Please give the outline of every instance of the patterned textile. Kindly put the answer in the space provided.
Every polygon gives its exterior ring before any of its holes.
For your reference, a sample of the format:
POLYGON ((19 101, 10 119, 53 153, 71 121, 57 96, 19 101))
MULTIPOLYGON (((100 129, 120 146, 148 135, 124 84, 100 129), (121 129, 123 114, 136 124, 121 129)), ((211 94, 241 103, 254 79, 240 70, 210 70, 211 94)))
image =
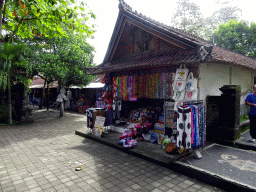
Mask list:
POLYGON ((144 75, 139 75, 138 78, 138 98, 143 98, 145 96, 144 91, 145 88, 144 83, 144 77, 145 79, 144 75))
POLYGON ((162 99, 166 98, 166 83, 165 76, 166 78, 166 73, 161 73, 162 88, 161 97, 162 99))
POLYGON ((117 87, 118 89, 117 82, 117 77, 113 77, 112 82, 113 80, 113 99, 116 100, 117 98, 117 87))
POLYGON ((123 99, 123 77, 124 79, 123 75, 121 78, 120 76, 120 99, 123 99))
POLYGON ((116 81, 117 89, 116 94, 116 98, 117 100, 120 99, 120 77, 117 77, 116 81))
POLYGON ((205 115, 205 109, 204 105, 200 104, 202 105, 198 105, 198 113, 199 127, 199 131, 200 145, 203 146, 205 145, 206 137, 206 130, 205 117, 204 113, 205 115))
POLYGON ((113 99, 118 100, 118 99, 122 99, 126 101, 136 101, 138 97, 139 98, 165 99, 171 98, 172 94, 172 88, 173 80, 175 76, 173 73, 149 73, 151 74, 146 74, 130 76, 114 77, 112 78, 113 84, 113 99))
POLYGON ((186 108, 180 107, 178 107, 178 111, 177 126, 177 146, 180 147, 183 145, 185 148, 190 149, 191 149, 191 108, 189 107, 184 107, 186 108), (185 134, 184 140, 183 141, 183 136, 184 132, 185 134))
POLYGON ((106 117, 105 127, 106 126, 110 126, 111 124, 111 117, 112 111, 111 110, 107 110, 106 114, 105 118, 106 117))
POLYGON ((124 76, 123 79, 123 100, 127 101, 127 76, 124 76))

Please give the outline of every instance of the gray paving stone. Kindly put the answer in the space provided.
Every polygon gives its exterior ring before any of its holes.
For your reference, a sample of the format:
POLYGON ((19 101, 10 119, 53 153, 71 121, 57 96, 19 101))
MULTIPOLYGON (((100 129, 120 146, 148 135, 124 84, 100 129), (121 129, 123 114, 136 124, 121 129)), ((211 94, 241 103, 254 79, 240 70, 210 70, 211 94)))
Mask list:
POLYGON ((34 110, 33 115, 36 121, 32 124, 7 126, 4 129, 0 126, 0 192, 13 186, 15 191, 59 191, 63 192, 68 191, 136 191, 167 191, 176 187, 188 186, 183 192, 187 190, 211 190, 213 187, 200 182, 194 181, 189 178, 153 163, 122 152, 97 142, 83 138, 74 134, 74 131, 86 127, 85 114, 65 113, 65 117, 61 118, 57 118, 59 112, 54 110, 48 113, 44 110, 34 110), (75 171, 75 161, 83 163, 83 168, 80 172, 75 171))

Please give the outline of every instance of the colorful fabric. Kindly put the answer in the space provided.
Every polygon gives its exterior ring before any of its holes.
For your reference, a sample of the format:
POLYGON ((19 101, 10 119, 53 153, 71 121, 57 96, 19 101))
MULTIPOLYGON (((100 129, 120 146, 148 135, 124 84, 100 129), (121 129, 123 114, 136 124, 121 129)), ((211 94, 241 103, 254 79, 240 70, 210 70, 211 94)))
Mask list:
POLYGON ((138 78, 138 98, 143 98, 145 96, 144 91, 145 90, 144 83, 144 77, 145 79, 144 75, 139 75, 138 78))
POLYGON ((123 78, 124 80, 123 76, 121 77, 120 78, 120 99, 123 99, 123 78))
POLYGON ((199 128, 199 134, 200 142, 200 146, 204 146, 205 145, 206 137, 206 131, 205 116, 205 109, 204 105, 198 105, 198 112, 199 128))
POLYGON ((117 84, 117 77, 113 77, 112 82, 113 80, 113 92, 112 90, 113 94, 113 99, 116 100, 117 98, 117 87, 118 89, 117 84))
POLYGON ((106 115, 106 119, 105 126, 110 126, 111 124, 111 120, 112 122, 111 118, 112 110, 107 110, 106 115))

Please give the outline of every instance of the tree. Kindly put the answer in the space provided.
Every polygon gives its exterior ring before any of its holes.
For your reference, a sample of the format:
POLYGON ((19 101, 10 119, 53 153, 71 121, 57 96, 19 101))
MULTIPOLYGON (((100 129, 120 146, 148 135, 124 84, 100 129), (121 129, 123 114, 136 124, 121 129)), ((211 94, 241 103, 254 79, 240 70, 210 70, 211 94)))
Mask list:
MULTIPOLYGON (((33 38, 39 36, 41 36, 49 38, 67 36, 67 33, 65 29, 73 30, 78 33, 84 33, 88 35, 92 35, 94 33, 93 29, 94 25, 90 26, 86 23, 90 17, 95 18, 95 16, 90 10, 86 14, 83 1, 79 6, 76 5, 74 0, 6 0, 0 0, 0 40, 5 43, 9 42, 10 47, 15 41, 18 41, 22 38, 33 38)), ((5 68, 2 61, 0 68, 4 69, 0 81, 4 82, 8 79, 7 83, 9 91, 11 81, 10 68, 5 68)), ((9 119, 9 123, 11 123, 12 119, 10 114, 9 119)), ((9 113, 11 110, 11 105, 9 105, 9 113)), ((28 70, 24 69, 26 71, 28 70)))
POLYGON ((194 3, 189 2, 189 0, 179 0, 178 3, 178 7, 176 11, 173 15, 171 20, 174 26, 187 32, 198 36, 201 36, 201 34, 203 23, 203 17, 200 11, 200 8, 194 3))
POLYGON ((209 40, 213 33, 221 23, 225 23, 229 21, 231 19, 235 20, 240 18, 241 14, 241 10, 237 7, 231 6, 229 6, 230 1, 221 1, 220 5, 220 9, 214 12, 213 13, 210 17, 204 18, 200 10, 199 6, 198 6, 194 3, 192 3, 188 0, 179 0, 177 4, 178 4, 178 7, 174 13, 171 21, 175 27, 195 35, 204 39, 209 40))
POLYGON ((204 32, 204 38, 207 39, 211 38, 213 34, 213 30, 214 32, 218 27, 221 24, 226 23, 230 20, 237 20, 241 17, 241 13, 242 13, 241 9, 236 6, 228 6, 229 2, 229 1, 225 2, 222 2, 221 4, 221 8, 213 13, 210 17, 205 18, 204 23, 205 23, 204 32))
POLYGON ((4 91, 7 87, 8 89, 8 107, 9 119, 9 123, 12 124, 11 95, 11 85, 12 87, 14 81, 20 80, 24 82, 25 82, 28 76, 27 75, 31 74, 32 68, 28 61, 26 58, 29 53, 29 50, 26 44, 20 44, 22 43, 14 44, 7 43, 5 44, 0 44, 0 86, 4 91))
POLYGON ((4 7, 1 10, 0 19, 4 22, 0 26, 1 31, 3 29, 7 32, 9 37, 9 41, 11 41, 13 37, 18 36, 22 38, 34 37, 39 35, 51 38, 65 36, 67 32, 62 28, 65 27, 71 29, 81 33, 93 34, 92 28, 84 23, 91 17, 95 18, 95 15, 91 11, 87 14, 84 13, 85 10, 83 2, 80 6, 73 6, 75 2, 74 0, 32 0, 0 0, 0 7, 4 7))
MULTIPOLYGON (((92 80, 92 76, 87 75, 83 68, 93 67, 94 48, 86 42, 88 37, 87 35, 75 33, 71 31, 67 33, 69 37, 57 38, 51 38, 53 39, 45 38, 38 38, 36 42, 31 47, 35 48, 34 52, 38 53, 34 59, 34 72, 40 72, 39 76, 46 80, 47 87, 47 91, 49 87, 49 83, 53 81, 57 81, 61 87, 72 85, 86 85, 92 80)), ((47 100, 47 110, 49 107, 49 103, 47 100)), ((49 95, 49 93, 46 94, 49 95)))
POLYGON ((256 49, 255 51, 256 43, 256 23, 253 22, 252 21, 250 25, 248 22, 244 21, 231 20, 226 23, 227 24, 222 24, 218 26, 218 28, 214 33, 214 42, 218 45, 245 55, 247 56, 256 57, 256 49))

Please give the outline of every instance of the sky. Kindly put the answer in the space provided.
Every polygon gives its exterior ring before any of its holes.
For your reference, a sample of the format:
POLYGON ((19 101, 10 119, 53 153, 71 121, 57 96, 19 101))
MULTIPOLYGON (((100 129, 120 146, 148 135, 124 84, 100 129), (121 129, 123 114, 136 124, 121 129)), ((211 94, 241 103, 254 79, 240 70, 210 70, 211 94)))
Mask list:
MULTIPOLYGON (((119 10, 118 6, 119 2, 118 0, 83 0, 89 7, 97 17, 97 19, 90 22, 97 25, 96 30, 97 31, 94 35, 94 39, 90 39, 88 42, 95 47, 96 52, 95 54, 94 61, 97 65, 102 63, 106 53, 113 31, 116 21, 118 16, 119 10)), ((124 0, 128 5, 132 7, 133 11, 135 11, 162 23, 169 25, 171 25, 170 21, 177 4, 177 0, 124 0)), ((256 0, 231 0, 230 5, 234 6, 238 6, 242 11, 241 19, 251 22, 252 21, 256 22, 255 11, 256 0)), ((210 16, 213 12, 218 10, 221 7, 215 2, 218 1, 223 2, 223 0, 189 0, 198 5, 204 17, 210 16)))

